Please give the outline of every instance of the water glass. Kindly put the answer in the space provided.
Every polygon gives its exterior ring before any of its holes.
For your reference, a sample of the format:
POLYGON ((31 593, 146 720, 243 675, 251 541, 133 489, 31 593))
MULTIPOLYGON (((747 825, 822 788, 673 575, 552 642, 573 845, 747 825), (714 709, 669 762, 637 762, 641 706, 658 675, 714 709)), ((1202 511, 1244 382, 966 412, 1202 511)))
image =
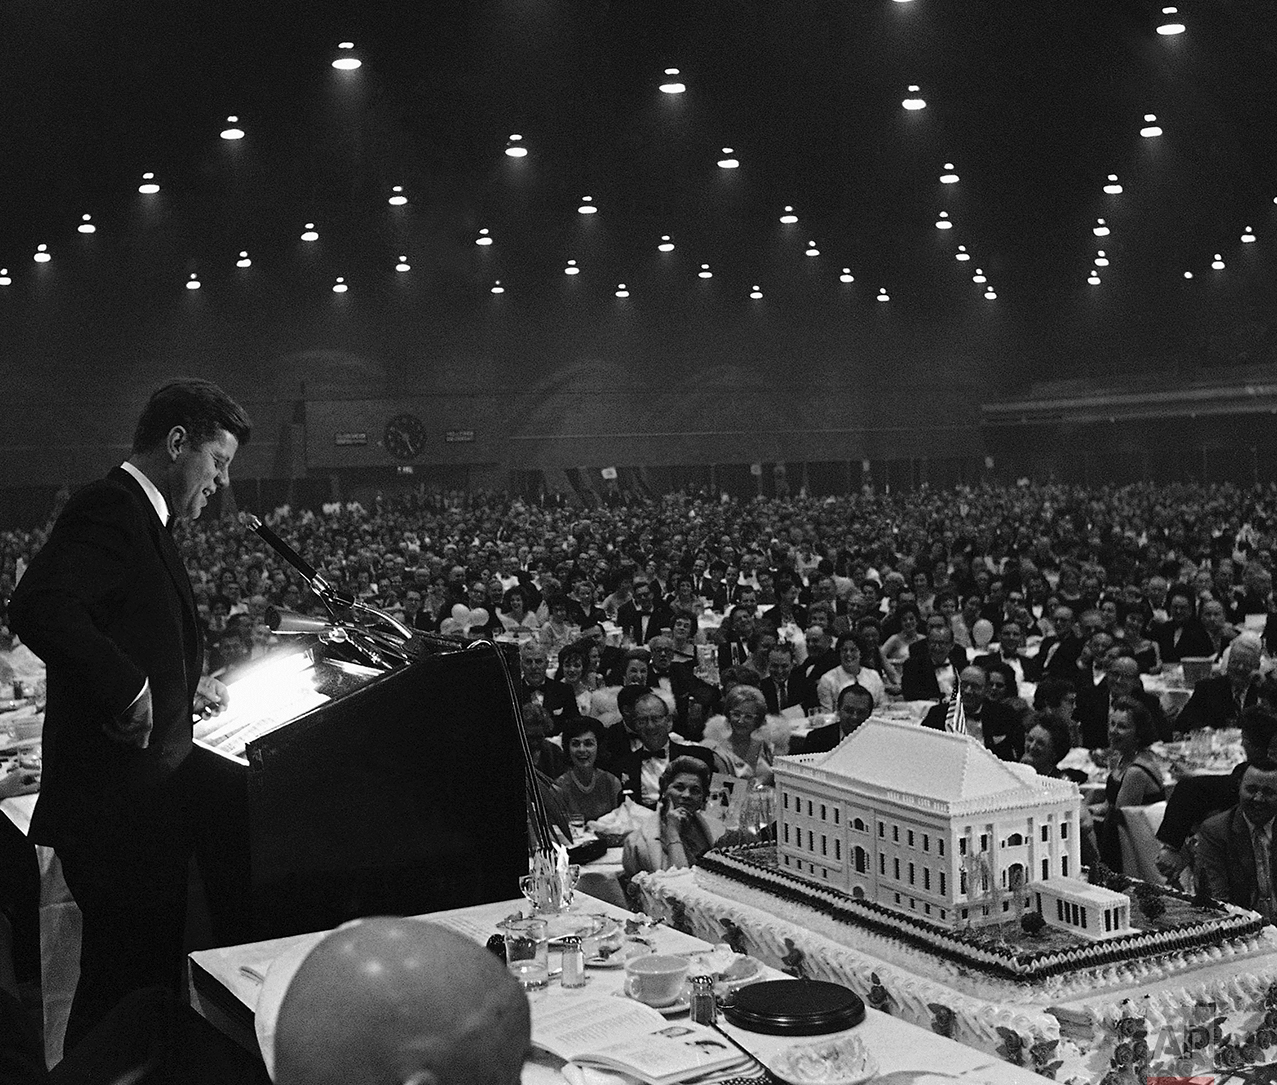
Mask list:
POLYGON ((546 920, 534 918, 509 919, 504 926, 504 937, 507 965, 510 972, 525 990, 541 989, 547 986, 549 981, 548 947, 548 925, 546 920))

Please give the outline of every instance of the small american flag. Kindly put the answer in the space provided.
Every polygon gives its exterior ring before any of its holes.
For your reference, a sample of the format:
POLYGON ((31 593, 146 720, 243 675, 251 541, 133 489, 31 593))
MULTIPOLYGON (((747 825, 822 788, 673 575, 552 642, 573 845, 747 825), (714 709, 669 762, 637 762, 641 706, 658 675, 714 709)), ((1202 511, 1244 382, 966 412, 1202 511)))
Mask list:
POLYGON ((945 726, 946 731, 963 734, 968 734, 965 715, 962 703, 959 688, 955 686, 946 715, 945 726))

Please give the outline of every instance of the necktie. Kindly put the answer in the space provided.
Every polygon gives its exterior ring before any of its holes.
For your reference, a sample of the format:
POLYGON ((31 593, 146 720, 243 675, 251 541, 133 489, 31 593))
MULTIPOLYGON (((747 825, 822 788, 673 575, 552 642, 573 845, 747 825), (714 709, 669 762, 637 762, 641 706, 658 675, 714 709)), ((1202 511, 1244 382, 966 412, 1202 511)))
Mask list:
POLYGON ((1252 839, 1256 870, 1257 896, 1256 909, 1266 918, 1272 917, 1273 897, 1273 887, 1271 877, 1271 868, 1268 848, 1262 827, 1252 827, 1252 839))

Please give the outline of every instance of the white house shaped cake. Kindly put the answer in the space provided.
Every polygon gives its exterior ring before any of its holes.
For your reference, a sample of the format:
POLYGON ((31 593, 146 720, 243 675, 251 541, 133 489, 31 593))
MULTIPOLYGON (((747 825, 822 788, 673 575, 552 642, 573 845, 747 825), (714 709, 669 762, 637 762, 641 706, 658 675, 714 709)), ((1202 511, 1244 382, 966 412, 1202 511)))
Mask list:
MULTIPOLYGON (((1034 907, 1033 884, 1079 874, 1078 790, 1072 782, 1039 776, 1030 766, 1001 761, 974 738, 893 721, 869 719, 830 752, 779 758, 775 766, 778 856, 783 869, 857 897, 952 928, 1008 920, 1019 888, 1028 907, 1034 907)), ((1054 905, 1041 909, 1050 922, 1054 905)))

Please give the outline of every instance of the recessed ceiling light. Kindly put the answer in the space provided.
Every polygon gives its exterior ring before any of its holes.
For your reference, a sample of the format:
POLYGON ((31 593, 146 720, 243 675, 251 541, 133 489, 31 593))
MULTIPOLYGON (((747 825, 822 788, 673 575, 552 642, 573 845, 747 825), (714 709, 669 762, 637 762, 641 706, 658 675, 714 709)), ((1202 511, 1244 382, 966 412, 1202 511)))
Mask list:
POLYGON ((501 284, 500 280, 496 280, 490 291, 493 294, 502 294, 505 292, 501 284))
POLYGON ((319 235, 313 223, 307 222, 303 232, 300 236, 300 239, 307 242, 313 242, 319 240, 319 235))
POLYGON ((0 268, 0 286, 11 286, 12 280, 9 274, 8 268, 0 268))
POLYGON ((563 273, 567 275, 578 275, 580 270, 575 259, 569 259, 563 273))
POLYGON ((1213 270, 1223 270, 1226 266, 1220 253, 1215 253, 1211 266, 1213 270))
POLYGON ((51 260, 51 256, 49 252, 47 244, 39 244, 37 250, 33 256, 33 260, 38 263, 46 263, 51 260))
POLYGON ((253 264, 246 249, 239 252, 239 257, 236 262, 237 268, 249 268, 253 264))
POLYGON ((223 140, 231 141, 235 141, 243 139, 245 134, 237 125, 238 117, 234 115, 227 117, 227 127, 221 131, 220 136, 223 140))
POLYGON ((1087 282, 1092 285, 1100 285, 1101 280, 1098 274, 1093 271, 1088 277, 1087 282))
POLYGON ((1250 226, 1246 226, 1240 239, 1242 243, 1255 243, 1256 237, 1250 226))
POLYGON ((953 224, 949 219, 948 212, 940 211, 938 220, 935 224, 936 228, 942 230, 946 230, 951 229, 953 224))
POLYGON ((907 88, 911 95, 902 101, 903 108, 909 111, 916 111, 924 109, 927 106, 925 100, 918 96, 912 96, 917 95, 920 89, 918 85, 911 85, 907 88))
POLYGON ((154 180, 154 174, 150 172, 142 174, 143 182, 138 189, 139 193, 148 195, 160 192, 160 186, 154 180))
POLYGON ((593 203, 593 197, 589 196, 583 196, 581 205, 577 208, 579 214, 590 215, 597 213, 597 208, 593 203))
POLYGON ((347 292, 348 287, 343 277, 338 276, 332 288, 332 292, 341 294, 347 292))
POLYGON ((718 160, 717 164, 720 168, 727 169, 735 169, 739 167, 739 161, 734 157, 732 148, 728 147, 724 147, 721 152, 725 157, 718 160))
POLYGON ((662 235, 661 242, 658 246, 658 251, 665 252, 669 252, 674 251, 675 247, 671 240, 670 235, 662 235))
MULTIPOLYGON (((361 61, 356 57, 352 55, 348 56, 340 56, 332 61, 332 67, 339 70, 348 71, 355 70, 361 67, 361 61)), ((343 51, 348 51, 354 48, 353 42, 346 41, 339 43, 338 48, 343 51)))
POLYGON ((630 296, 629 292, 624 283, 619 283, 616 291, 615 292, 615 296, 619 298, 626 298, 630 296))
POLYGON ((839 277, 841 283, 851 283, 855 281, 853 276, 849 268, 844 267, 839 277))
POLYGON ((982 284, 988 281, 981 268, 977 268, 975 273, 972 278, 972 281, 978 284, 982 284))
POLYGON ((755 284, 751 289, 750 298, 754 300, 760 300, 763 296, 759 285, 755 284))
POLYGON ((194 291, 201 289, 201 284, 196 274, 197 273, 191 273, 188 280, 185 284, 185 288, 189 290, 194 291))
POLYGON ((92 234, 96 232, 96 228, 91 221, 91 215, 86 213, 82 217, 82 221, 77 227, 77 231, 83 234, 92 234))
MULTIPOLYGON (((668 80, 659 85, 659 90, 663 93, 672 95, 684 93, 686 89, 685 84, 679 80, 668 80)), ((668 68, 664 70, 664 75, 668 77, 675 77, 681 74, 679 69, 675 68, 668 68)))
POLYGON ((511 134, 508 138, 509 145, 505 148, 505 154, 510 157, 515 158, 520 158, 525 157, 529 154, 527 148, 519 144, 523 137, 519 134, 511 134))
POLYGON ((1093 229, 1093 234, 1100 237, 1109 235, 1110 231, 1103 218, 1097 218, 1097 225, 1093 229))
POLYGON ((959 245, 957 253, 955 255, 955 259, 961 262, 965 262, 970 260, 970 255, 966 250, 965 245, 959 245))
POLYGON ((709 264, 702 264, 701 269, 698 273, 698 277, 704 279, 708 279, 712 278, 712 273, 709 269, 709 264))
POLYGON ((388 203, 392 206, 402 206, 407 204, 407 198, 403 193, 403 186, 399 185, 392 186, 392 194, 388 199, 388 203))
POLYGON ((876 298, 877 301, 882 302, 890 301, 889 296, 883 287, 880 287, 880 291, 876 298))
POLYGON ((793 206, 784 206, 784 213, 779 220, 782 224, 797 224, 798 218, 793 212, 793 206))
POLYGON ((984 298, 991 300, 995 300, 997 296, 996 292, 991 288, 984 292, 984 298))
POLYGON ((809 240, 807 249, 805 255, 809 257, 819 256, 820 252, 816 246, 814 241, 809 240))
POLYGON ((403 273, 411 270, 411 266, 407 261, 406 255, 400 255, 399 260, 395 267, 396 272, 403 273))
POLYGON ((474 243, 478 246, 489 246, 493 244, 493 239, 489 236, 489 231, 486 227, 479 230, 479 235, 474 243))
POLYGON ((955 171, 954 163, 944 163, 944 173, 941 174, 940 181, 943 184, 953 184, 959 182, 959 176, 955 171))
POLYGON ((1112 174, 1107 175, 1107 182, 1102 190, 1107 194, 1119 194, 1123 192, 1123 186, 1118 181, 1117 175, 1112 174))
POLYGON ((1155 115, 1151 114, 1144 115, 1145 127, 1140 129, 1140 135, 1145 138, 1153 138, 1162 135, 1163 131, 1161 127, 1153 123, 1157 119, 1155 115))

